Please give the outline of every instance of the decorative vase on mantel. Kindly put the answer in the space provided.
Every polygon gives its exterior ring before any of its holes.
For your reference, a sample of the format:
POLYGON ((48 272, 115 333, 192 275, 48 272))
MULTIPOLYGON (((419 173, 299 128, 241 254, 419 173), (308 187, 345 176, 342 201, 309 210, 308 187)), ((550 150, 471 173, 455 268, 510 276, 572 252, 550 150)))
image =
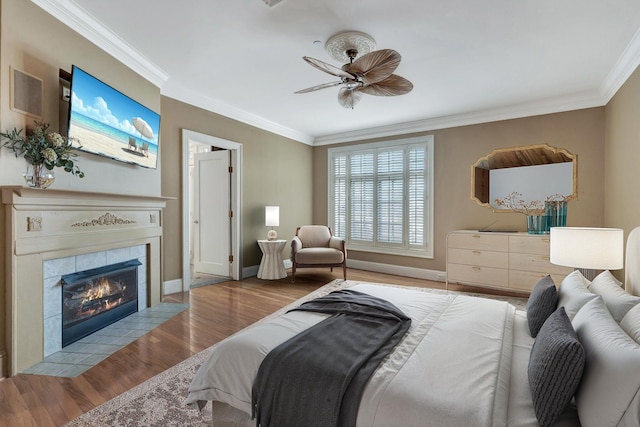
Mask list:
POLYGON ((55 180, 55 174, 53 170, 48 170, 44 164, 28 164, 27 169, 24 175, 24 178, 28 186, 32 188, 45 189, 49 187, 55 180))

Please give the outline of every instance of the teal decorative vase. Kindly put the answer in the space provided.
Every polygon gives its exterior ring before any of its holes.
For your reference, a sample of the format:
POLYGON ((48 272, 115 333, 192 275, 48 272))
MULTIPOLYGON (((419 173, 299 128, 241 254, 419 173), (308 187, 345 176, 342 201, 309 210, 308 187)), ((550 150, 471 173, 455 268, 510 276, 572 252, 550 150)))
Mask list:
POLYGON ((567 207, 567 201, 545 201, 545 216, 547 216, 548 223, 547 226, 547 232, 552 227, 566 227, 567 207))
POLYGON ((544 215, 527 215, 527 230, 529 234, 545 234, 549 233, 547 226, 547 217, 544 215))

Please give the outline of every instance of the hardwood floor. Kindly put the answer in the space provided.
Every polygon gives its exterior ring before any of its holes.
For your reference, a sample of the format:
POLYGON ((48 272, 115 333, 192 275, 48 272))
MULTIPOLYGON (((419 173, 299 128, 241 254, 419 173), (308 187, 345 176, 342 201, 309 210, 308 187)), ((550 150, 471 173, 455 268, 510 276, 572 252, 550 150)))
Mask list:
MULTIPOLYGON (((80 376, 72 378, 19 374, 0 382, 0 426, 60 426, 84 413, 208 347, 336 278, 341 278, 341 272, 336 269, 333 273, 326 269, 305 269, 298 272, 295 285, 291 283, 290 278, 273 281, 265 281, 253 277, 239 282, 227 282, 192 289, 189 293, 172 294, 164 298, 165 302, 189 303, 190 307, 106 359, 80 376)), ((348 269, 349 279, 362 281, 444 289, 444 283, 348 269)), ((449 289, 509 295, 503 292, 456 286, 449 289)))

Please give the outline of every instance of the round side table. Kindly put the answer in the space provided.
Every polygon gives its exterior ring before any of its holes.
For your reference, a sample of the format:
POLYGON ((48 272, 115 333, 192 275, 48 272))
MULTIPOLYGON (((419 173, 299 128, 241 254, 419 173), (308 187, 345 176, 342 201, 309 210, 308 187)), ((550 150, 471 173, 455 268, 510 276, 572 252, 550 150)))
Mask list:
POLYGON ((258 278, 268 280, 274 280, 288 277, 287 275, 282 258, 282 252, 287 242, 286 240, 257 240, 258 244, 263 254, 259 269, 257 276, 258 278))

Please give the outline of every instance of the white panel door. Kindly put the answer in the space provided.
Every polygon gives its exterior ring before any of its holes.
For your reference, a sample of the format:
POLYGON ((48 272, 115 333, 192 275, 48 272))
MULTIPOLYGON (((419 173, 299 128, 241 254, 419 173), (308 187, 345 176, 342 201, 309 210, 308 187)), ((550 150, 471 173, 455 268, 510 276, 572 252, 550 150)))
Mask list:
POLYGON ((195 272, 222 276, 230 276, 230 237, 231 223, 229 214, 230 210, 230 176, 229 172, 230 154, 229 150, 222 150, 203 153, 194 154, 194 226, 194 266, 195 272))

